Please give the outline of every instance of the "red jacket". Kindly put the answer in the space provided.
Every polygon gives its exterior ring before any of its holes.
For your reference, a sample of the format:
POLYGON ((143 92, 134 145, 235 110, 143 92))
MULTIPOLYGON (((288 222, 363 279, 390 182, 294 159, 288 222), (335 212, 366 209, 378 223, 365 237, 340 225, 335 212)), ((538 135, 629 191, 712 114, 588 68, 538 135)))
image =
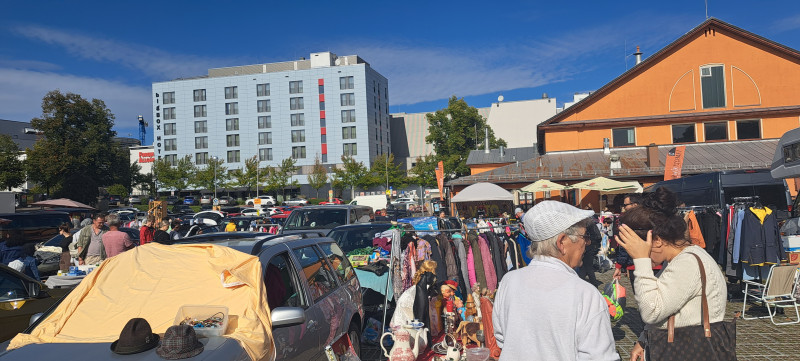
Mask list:
POLYGON ((140 245, 144 245, 148 243, 153 242, 154 236, 154 229, 150 227, 144 226, 143 225, 140 229, 140 245))

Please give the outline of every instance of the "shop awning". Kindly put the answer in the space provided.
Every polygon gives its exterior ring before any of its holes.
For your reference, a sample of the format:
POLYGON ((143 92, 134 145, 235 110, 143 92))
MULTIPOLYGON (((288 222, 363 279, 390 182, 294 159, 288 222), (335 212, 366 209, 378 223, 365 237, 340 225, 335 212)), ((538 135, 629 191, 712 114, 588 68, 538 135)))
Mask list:
POLYGON ((636 181, 628 182, 618 181, 603 177, 597 177, 592 179, 569 186, 568 188, 573 189, 594 190, 606 194, 633 193, 642 193, 642 186, 636 181))
POLYGON ((542 179, 535 182, 520 189, 521 191, 526 192, 534 192, 555 191, 559 191, 565 189, 566 187, 562 185, 545 179, 542 179))
POLYGON ((488 201, 513 201, 513 196, 510 192, 495 184, 491 183, 477 183, 465 188, 451 199, 452 203, 463 202, 488 201))

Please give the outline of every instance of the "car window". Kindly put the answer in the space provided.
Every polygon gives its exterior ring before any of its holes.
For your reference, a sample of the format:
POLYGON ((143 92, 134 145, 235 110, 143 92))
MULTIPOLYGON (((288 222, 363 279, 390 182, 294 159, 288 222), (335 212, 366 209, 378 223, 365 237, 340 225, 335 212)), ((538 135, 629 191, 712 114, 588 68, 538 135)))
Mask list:
POLYGON ((327 270, 327 263, 323 262, 319 254, 315 251, 313 245, 301 248, 295 249, 293 251, 295 255, 300 262, 303 273, 307 280, 314 300, 316 302, 335 289, 337 285, 336 281, 333 277, 327 270))
POLYGON ((349 223, 352 223, 350 224, 357 222, 358 218, 355 209, 350 209, 349 212, 350 216, 349 219, 349 223))
POLYGON ((273 257, 268 264, 265 273, 264 281, 267 290, 268 302, 271 311, 277 307, 304 307, 306 306, 302 292, 302 288, 298 287, 298 281, 296 273, 287 252, 284 252, 273 257))
POLYGON ((347 214, 345 209, 315 209, 305 210, 295 209, 290 215, 287 221, 285 229, 290 230, 315 229, 334 228, 338 226, 346 224, 346 218, 347 214))
POLYGON ((340 281, 344 283, 356 275, 355 274, 352 266, 342 250, 336 243, 321 243, 319 245, 329 262, 332 266, 340 281))
POLYGON ((389 226, 378 228, 359 229, 347 230, 339 230, 331 232, 329 237, 334 239, 344 252, 346 254, 356 249, 368 247, 372 247, 372 242, 375 237, 375 234, 383 231, 389 228, 389 226))
POLYGON ((27 293, 22 280, 7 272, 0 272, 0 302, 4 302, 17 299, 27 298, 27 293))

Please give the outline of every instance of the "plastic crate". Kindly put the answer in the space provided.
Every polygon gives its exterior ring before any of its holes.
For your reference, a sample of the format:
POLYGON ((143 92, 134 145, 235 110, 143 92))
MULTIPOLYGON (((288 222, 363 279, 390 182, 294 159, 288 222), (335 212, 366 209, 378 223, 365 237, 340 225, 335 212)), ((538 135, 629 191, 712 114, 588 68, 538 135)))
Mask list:
POLYGON ((178 325, 187 318, 200 320, 204 320, 214 316, 219 313, 222 313, 223 322, 221 327, 215 328, 210 327, 204 328, 193 328, 198 337, 211 337, 224 335, 228 325, 229 316, 228 314, 229 310, 226 306, 212 305, 184 305, 179 308, 174 321, 174 325, 178 325))

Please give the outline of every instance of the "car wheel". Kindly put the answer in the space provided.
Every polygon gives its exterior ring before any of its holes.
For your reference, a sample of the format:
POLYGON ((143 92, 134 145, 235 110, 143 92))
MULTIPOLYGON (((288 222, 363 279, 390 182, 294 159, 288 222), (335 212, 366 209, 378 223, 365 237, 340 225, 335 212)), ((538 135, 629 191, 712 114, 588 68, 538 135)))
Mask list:
POLYGON ((360 358, 360 334, 358 326, 355 322, 352 322, 349 327, 348 334, 355 352, 356 356, 360 358))

